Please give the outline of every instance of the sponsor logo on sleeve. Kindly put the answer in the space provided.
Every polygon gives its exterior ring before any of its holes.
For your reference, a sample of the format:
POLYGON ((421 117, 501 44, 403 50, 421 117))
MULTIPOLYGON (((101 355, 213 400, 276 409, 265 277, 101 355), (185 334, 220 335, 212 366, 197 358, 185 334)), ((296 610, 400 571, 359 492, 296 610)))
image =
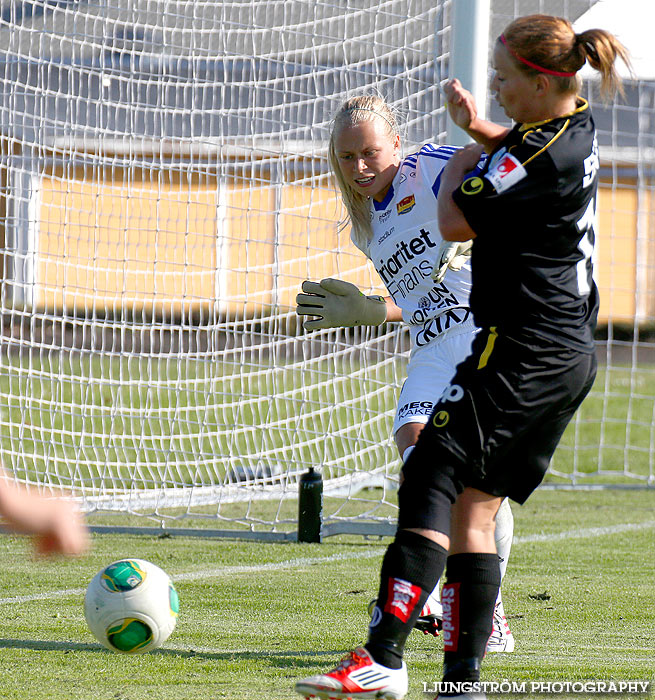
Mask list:
POLYGON ((460 188, 463 194, 470 195, 475 195, 482 191, 484 187, 484 183, 481 178, 476 176, 465 180, 462 184, 460 188))
POLYGON ((489 170, 493 170, 500 159, 508 152, 506 147, 502 147, 497 151, 496 151, 489 161, 489 170))
POLYGON ((513 156, 509 153, 505 153, 501 159, 484 176, 493 186, 498 194, 510 188, 527 176, 527 172, 520 162, 513 156))

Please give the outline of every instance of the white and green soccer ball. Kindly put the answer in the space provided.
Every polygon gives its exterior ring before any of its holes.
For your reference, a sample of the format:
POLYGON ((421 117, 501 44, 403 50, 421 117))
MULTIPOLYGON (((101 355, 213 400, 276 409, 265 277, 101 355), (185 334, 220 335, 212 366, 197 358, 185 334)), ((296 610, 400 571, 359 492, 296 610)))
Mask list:
POLYGON ((128 558, 113 562, 97 573, 88 586, 85 597, 85 615, 88 626, 98 641, 110 650, 128 654, 138 654, 150 651, 162 645, 169 637, 175 628, 179 607, 177 592, 168 575, 159 567, 143 559, 128 558))

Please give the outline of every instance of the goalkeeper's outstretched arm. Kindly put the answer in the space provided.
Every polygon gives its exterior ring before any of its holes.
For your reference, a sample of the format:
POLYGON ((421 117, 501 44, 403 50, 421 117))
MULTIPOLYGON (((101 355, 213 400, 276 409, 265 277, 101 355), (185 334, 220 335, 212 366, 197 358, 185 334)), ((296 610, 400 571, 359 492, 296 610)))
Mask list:
POLYGON ((402 321, 401 310, 390 297, 366 296, 352 283, 327 277, 319 282, 305 281, 302 285, 302 292, 296 296, 296 313, 302 317, 310 316, 314 318, 304 320, 303 327, 307 330, 368 325, 376 326, 388 321, 402 321))

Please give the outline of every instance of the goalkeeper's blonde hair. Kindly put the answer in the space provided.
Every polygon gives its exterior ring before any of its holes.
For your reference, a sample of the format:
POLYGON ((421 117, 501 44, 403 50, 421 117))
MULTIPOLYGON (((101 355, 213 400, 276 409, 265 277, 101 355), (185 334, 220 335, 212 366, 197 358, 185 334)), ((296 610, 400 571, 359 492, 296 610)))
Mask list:
POLYGON ((335 142, 337 135, 343 127, 350 126, 375 119, 382 119, 387 128, 390 140, 400 135, 399 123, 393 110, 381 96, 372 94, 352 97, 344 102, 336 113, 333 120, 328 152, 330 165, 340 190, 347 214, 347 218, 339 224, 342 230, 350 221, 352 228, 352 238, 358 248, 365 252, 372 236, 372 230, 370 218, 370 202, 368 197, 356 191, 347 183, 342 174, 336 151, 335 142))

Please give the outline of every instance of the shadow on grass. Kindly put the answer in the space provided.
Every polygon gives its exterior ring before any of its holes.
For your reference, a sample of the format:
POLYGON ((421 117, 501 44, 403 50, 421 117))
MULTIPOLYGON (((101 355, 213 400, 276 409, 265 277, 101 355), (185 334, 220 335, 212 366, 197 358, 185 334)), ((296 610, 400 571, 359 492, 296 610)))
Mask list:
MULTIPOLYGON (((160 648, 147 652, 147 656, 156 656, 206 659, 212 660, 257 659, 265 659, 284 667, 292 664, 297 667, 314 665, 313 660, 324 666, 324 657, 341 657, 345 650, 314 651, 266 651, 252 652, 236 651, 212 652, 190 649, 185 650, 160 648)), ((42 640, 28 640, 5 638, 0 638, 0 648, 24 649, 41 651, 88 652, 115 655, 116 653, 107 649, 100 644, 42 640)), ((128 653, 121 656, 130 656, 128 653)))

